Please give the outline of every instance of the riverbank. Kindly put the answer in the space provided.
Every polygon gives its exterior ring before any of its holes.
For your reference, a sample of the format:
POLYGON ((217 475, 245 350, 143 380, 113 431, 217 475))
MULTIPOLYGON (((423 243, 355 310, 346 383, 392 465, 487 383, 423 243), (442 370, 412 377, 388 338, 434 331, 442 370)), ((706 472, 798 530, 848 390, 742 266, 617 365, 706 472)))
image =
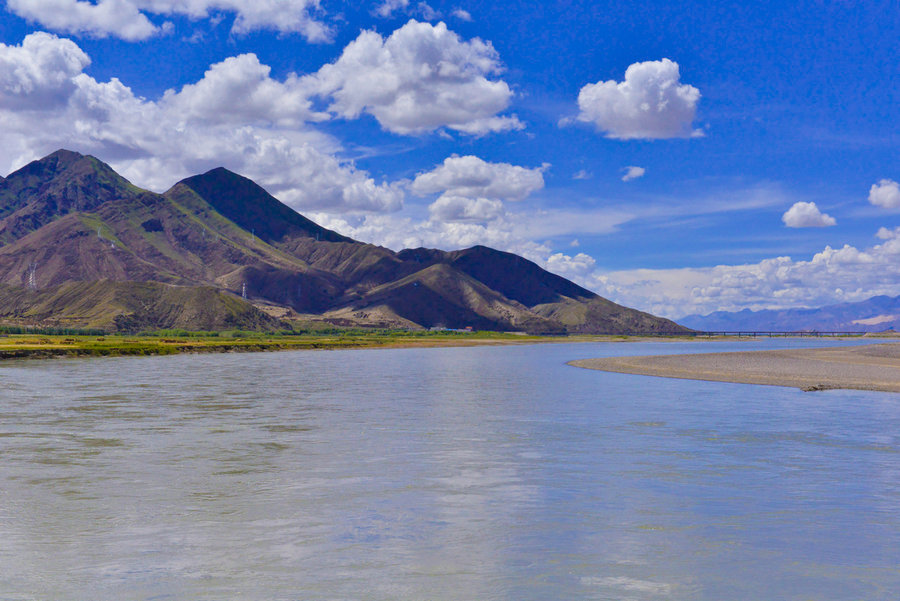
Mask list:
POLYGON ((579 360, 568 363, 573 366, 604 371, 642 375, 686 379, 795 387, 805 390, 850 389, 900 392, 900 343, 885 343, 864 346, 793 349, 657 356, 617 357, 579 360))
POLYGON ((101 336, 66 335, 14 334, 0 336, 0 359, 33 359, 63 357, 167 355, 187 353, 258 352, 292 350, 326 350, 376 348, 416 348, 575 342, 602 342, 640 339, 620 336, 535 336, 495 332, 433 332, 383 331, 365 332, 354 331, 349 333, 286 335, 207 333, 208 334, 136 336, 109 335, 101 336))
POLYGON ((331 349, 412 346, 459 345, 520 342, 516 339, 507 341, 507 336, 500 334, 491 335, 435 334, 424 336, 403 336, 391 334, 373 333, 369 334, 313 334, 290 336, 249 335, 245 336, 211 335, 163 336, 74 336, 52 335, 12 335, 0 338, 0 359, 96 356, 162 355, 188 353, 250 352, 313 349, 331 349))

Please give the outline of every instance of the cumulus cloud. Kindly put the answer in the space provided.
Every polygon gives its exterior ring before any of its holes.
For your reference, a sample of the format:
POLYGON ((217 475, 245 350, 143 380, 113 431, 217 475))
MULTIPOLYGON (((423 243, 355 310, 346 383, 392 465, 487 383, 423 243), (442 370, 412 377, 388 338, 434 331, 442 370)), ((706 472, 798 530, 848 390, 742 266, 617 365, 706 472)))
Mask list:
POLYGON ((583 280, 595 270, 596 266, 596 260, 585 253, 579 253, 573 256, 558 252, 551 255, 546 259, 545 268, 552 272, 572 280, 583 280))
POLYGON ((625 173, 621 179, 624 182, 628 182, 642 177, 646 174, 646 169, 642 167, 636 166, 629 166, 625 168, 625 173))
POLYGON ((787 227, 796 228, 821 227, 827 227, 836 225, 836 220, 827 214, 821 212, 814 202, 797 202, 782 216, 782 220, 787 227))
POLYGON ((476 135, 523 128, 516 116, 497 116, 509 106, 512 91, 504 81, 487 79, 503 70, 493 45, 476 38, 466 42, 442 23, 434 25, 411 20, 386 38, 373 31, 366 31, 348 45, 334 63, 323 66, 314 77, 319 95, 332 99, 328 111, 347 119, 354 119, 365 113, 372 115, 385 130, 401 134, 415 134, 446 128, 476 135))
POLYGON ((241 34, 262 29, 274 30, 284 33, 299 33, 312 42, 330 41, 331 32, 328 26, 313 16, 319 7, 319 0, 100 0, 94 3, 83 0, 7 0, 8 9, 18 15, 55 31, 97 37, 113 36, 130 41, 145 40, 164 31, 168 28, 155 25, 146 15, 182 15, 195 19, 208 18, 212 12, 225 11, 236 15, 231 32, 241 34))
POLYGON ((20 46, 0 46, 0 114, 4 143, 0 150, 0 166, 7 172, 62 146, 93 154, 109 162, 136 184, 162 191, 178 179, 221 165, 252 178, 297 209, 325 209, 335 212, 390 211, 401 208, 405 192, 398 184, 378 183, 350 162, 335 158, 341 147, 331 138, 306 128, 303 122, 320 118, 304 99, 299 78, 291 75, 283 81, 273 80, 254 54, 238 56, 212 66, 200 81, 166 93, 156 102, 138 97, 117 78, 101 83, 83 72, 90 59, 75 43, 44 32, 28 35, 20 46))
POLYGON ((868 199, 871 204, 885 208, 892 209, 900 208, 900 183, 889 179, 882 179, 877 184, 873 184, 870 189, 868 199))
POLYGON ((327 114, 314 112, 311 108, 308 89, 303 79, 291 73, 283 83, 270 78, 270 67, 260 63, 255 54, 245 54, 229 58, 210 67, 198 83, 185 85, 180 91, 169 90, 165 93, 162 103, 175 114, 181 114, 185 119, 209 123, 220 123, 240 121, 244 123, 263 122, 295 126, 307 121, 321 121, 329 118, 327 114))
POLYGON ((520 201, 544 186, 543 171, 549 167, 527 168, 506 163, 490 163, 474 156, 454 156, 449 157, 440 165, 431 171, 419 174, 410 185, 411 192, 420 196, 435 194, 442 195, 429 207, 432 217, 450 221, 488 221, 504 214, 503 201, 520 201))
POLYGON ((585 180, 589 179, 593 177, 592 173, 591 173, 584 169, 582 169, 571 176, 575 180, 585 180))
POLYGON ((51 34, 39 32, 26 37, 21 46, 8 46, 0 43, 0 108, 34 111, 43 110, 64 106, 77 87, 74 80, 90 63, 90 59, 74 42, 59 39, 51 34))
POLYGON ((446 158, 443 163, 431 171, 417 175, 411 186, 412 191, 419 195, 439 193, 449 193, 457 196, 474 197, 485 197, 515 201, 525 199, 529 194, 544 187, 543 172, 550 166, 546 164, 538 168, 529 168, 503 163, 489 163, 475 156, 454 156, 446 158))
POLYGON ((876 237, 883 240, 889 240, 896 237, 900 237, 900 227, 892 229, 882 227, 876 232, 876 237))
POLYGON ((373 212, 395 211, 401 209, 404 193, 399 184, 378 184, 366 173, 355 168, 353 164, 342 161, 329 154, 322 152, 309 143, 293 143, 286 139, 263 140, 252 155, 252 160, 245 161, 245 168, 266 183, 267 189, 284 202, 297 208, 326 210, 339 213, 348 212, 373 212))
POLYGON ((701 94, 698 89, 690 85, 680 83, 680 73, 678 64, 664 57, 661 61, 651 61, 632 64, 626 71, 623 83, 612 80, 584 85, 578 96, 579 113, 578 120, 593 123, 610 138, 621 139, 653 139, 682 138, 701 135, 699 131, 691 129, 701 94))
POLYGON ((112 35, 128 41, 144 40, 159 33, 161 29, 152 23, 138 8, 134 3, 127 0, 100 0, 95 5, 89 2, 76 0, 7 0, 7 8, 19 16, 53 30, 96 37, 105 37, 112 35))

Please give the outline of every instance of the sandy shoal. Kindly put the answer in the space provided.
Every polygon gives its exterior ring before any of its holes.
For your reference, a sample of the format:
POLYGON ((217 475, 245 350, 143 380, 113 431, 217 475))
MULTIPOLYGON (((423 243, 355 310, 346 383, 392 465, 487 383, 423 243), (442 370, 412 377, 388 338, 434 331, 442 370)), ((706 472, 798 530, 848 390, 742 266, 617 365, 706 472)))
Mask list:
POLYGON ((570 362, 573 366, 612 372, 687 379, 796 387, 806 390, 851 389, 900 392, 900 343, 884 343, 863 346, 773 350, 656 356, 617 357, 579 360, 570 362))

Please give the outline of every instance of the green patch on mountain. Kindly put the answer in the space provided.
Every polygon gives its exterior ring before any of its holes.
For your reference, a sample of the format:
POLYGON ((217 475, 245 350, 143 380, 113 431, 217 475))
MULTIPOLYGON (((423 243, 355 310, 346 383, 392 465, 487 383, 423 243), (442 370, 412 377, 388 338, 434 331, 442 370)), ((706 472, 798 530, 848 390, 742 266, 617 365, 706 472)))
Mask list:
POLYGON ((76 328, 98 328, 110 331, 136 332, 146 330, 173 328, 212 330, 238 329, 255 330, 274 330, 285 327, 283 323, 267 315, 243 299, 209 286, 176 286, 153 282, 72 282, 44 290, 30 290, 20 287, 0 286, 0 319, 6 323, 76 328))

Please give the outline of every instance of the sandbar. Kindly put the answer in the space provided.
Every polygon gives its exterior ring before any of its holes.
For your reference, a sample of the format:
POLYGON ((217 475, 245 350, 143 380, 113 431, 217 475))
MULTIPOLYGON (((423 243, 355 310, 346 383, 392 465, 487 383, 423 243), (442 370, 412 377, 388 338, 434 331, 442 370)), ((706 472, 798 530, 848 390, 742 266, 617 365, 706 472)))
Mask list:
POLYGON ((693 354, 601 358, 572 361, 570 365, 590 369, 621 373, 685 379, 794 387, 809 391, 832 389, 849 389, 900 392, 900 343, 882 343, 873 345, 760 351, 748 351, 693 354))

